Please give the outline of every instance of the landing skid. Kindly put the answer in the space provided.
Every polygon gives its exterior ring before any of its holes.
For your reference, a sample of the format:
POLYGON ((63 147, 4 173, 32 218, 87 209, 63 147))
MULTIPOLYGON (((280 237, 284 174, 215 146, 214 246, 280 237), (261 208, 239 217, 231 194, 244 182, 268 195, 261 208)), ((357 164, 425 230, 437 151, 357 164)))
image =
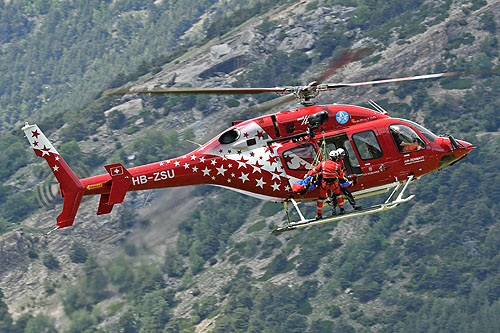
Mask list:
POLYGON ((413 179, 413 175, 410 175, 406 181, 399 182, 385 202, 381 204, 372 206, 364 209, 350 212, 340 215, 336 215, 316 220, 317 219, 305 219, 298 206, 295 200, 292 197, 291 201, 298 213, 301 221, 295 222, 291 222, 289 212, 288 214, 287 202, 284 203, 288 219, 288 223, 283 226, 272 231, 273 234, 292 230, 325 223, 337 221, 349 218, 361 216, 376 213, 393 209, 399 205, 413 199, 414 195, 403 198, 404 193, 408 185, 413 179), (402 185, 403 187, 396 199, 392 200, 402 185))

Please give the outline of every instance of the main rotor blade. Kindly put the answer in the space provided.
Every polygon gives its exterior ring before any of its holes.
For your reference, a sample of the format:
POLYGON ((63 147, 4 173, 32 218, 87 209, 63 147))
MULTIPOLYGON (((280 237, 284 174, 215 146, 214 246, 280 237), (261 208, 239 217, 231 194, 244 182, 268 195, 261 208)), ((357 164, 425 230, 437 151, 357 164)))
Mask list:
POLYGON ((340 57, 333 60, 328 67, 328 69, 320 76, 316 82, 319 84, 328 78, 336 71, 340 68, 350 63, 358 60, 365 56, 373 51, 375 47, 364 47, 366 48, 361 48, 353 50, 349 49, 343 52, 343 53, 340 57))
MULTIPOLYGON (((103 92, 103 96, 114 95, 137 94, 258 94, 270 92, 287 94, 294 91, 295 87, 285 86, 283 87, 259 88, 181 88, 163 89, 159 88, 153 89, 125 89, 121 88, 115 89, 109 89, 103 92)), ((328 70, 323 73, 315 83, 315 84, 319 84, 332 75, 335 71, 349 63, 357 60, 369 53, 375 48, 373 47, 366 47, 354 50, 348 49, 338 58, 333 61, 328 68, 328 70)))
POLYGON ((251 107, 244 111, 243 114, 249 114, 262 113, 267 111, 280 105, 282 105, 292 101, 297 98, 292 94, 288 94, 262 103, 251 107))
POLYGON ((288 91, 293 90, 293 87, 274 87, 272 88, 184 88, 162 89, 115 89, 107 90, 102 94, 106 96, 109 95, 138 94, 257 94, 269 92, 284 93, 288 91))
POLYGON ((496 73, 500 73, 500 69, 495 69, 493 70, 475 71, 459 72, 455 72, 439 73, 423 75, 398 78, 377 80, 361 82, 353 83, 326 84, 328 90, 334 90, 339 88, 348 87, 353 87, 369 85, 374 85, 378 84, 408 81, 428 79, 457 76, 474 75, 492 74, 496 73))

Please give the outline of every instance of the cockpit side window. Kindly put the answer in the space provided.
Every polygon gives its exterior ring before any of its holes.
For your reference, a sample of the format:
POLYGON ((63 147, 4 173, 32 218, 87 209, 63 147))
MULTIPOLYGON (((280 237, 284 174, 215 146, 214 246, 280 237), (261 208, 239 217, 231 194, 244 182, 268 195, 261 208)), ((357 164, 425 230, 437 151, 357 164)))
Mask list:
POLYGON ((403 119, 398 119, 404 122, 408 123, 418 130, 424 136, 431 142, 434 142, 437 137, 435 134, 421 125, 409 120, 403 119))
POLYGON ((426 147, 425 143, 418 135, 414 130, 407 126, 400 124, 394 124, 389 127, 389 130, 396 146, 396 147, 400 153, 404 153, 422 150, 426 147))

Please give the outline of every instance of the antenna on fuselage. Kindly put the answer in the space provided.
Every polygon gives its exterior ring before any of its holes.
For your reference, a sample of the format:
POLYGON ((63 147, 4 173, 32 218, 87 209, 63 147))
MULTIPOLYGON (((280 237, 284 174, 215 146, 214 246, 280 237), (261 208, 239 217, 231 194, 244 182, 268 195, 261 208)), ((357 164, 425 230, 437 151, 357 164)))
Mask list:
POLYGON ((374 101, 373 100, 369 100, 369 103, 375 110, 376 111, 382 114, 387 115, 388 113, 387 111, 374 101))

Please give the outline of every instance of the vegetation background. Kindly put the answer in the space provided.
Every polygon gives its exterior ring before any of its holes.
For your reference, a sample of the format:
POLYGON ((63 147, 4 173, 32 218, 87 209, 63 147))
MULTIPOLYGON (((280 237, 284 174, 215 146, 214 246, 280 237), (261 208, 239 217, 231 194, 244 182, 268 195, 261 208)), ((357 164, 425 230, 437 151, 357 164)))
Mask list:
MULTIPOLYGON (((426 32, 438 26, 446 29, 447 43, 438 56, 425 60, 427 72, 486 70, 499 67, 498 30, 500 11, 498 0, 394 1, 351 0, 287 1, 229 0, 98 1, 0 0, 0 152, 0 242, 16 239, 19 255, 28 267, 17 283, 9 279, 8 253, 0 251, 0 332, 201 332, 369 332, 496 331, 500 325, 498 314, 500 307, 500 151, 500 75, 455 78, 378 87, 344 95, 358 104, 372 97, 393 115, 419 121, 437 133, 449 132, 478 146, 466 160, 415 182, 415 200, 393 211, 279 236, 268 234, 283 219, 282 207, 205 186, 188 193, 200 203, 164 222, 176 227, 165 229, 163 244, 156 248, 136 235, 152 233, 158 217, 141 213, 142 196, 131 198, 107 220, 113 234, 106 239, 95 226, 98 220, 84 214, 85 227, 47 240, 34 221, 53 219, 61 202, 45 203, 38 182, 50 183, 47 170, 32 171, 36 161, 19 130, 25 119, 38 123, 45 133, 56 136, 60 153, 80 174, 101 172, 103 163, 120 160, 132 166, 183 154, 194 147, 188 140, 202 140, 184 120, 183 115, 194 110, 203 116, 231 122, 224 111, 244 109, 260 101, 238 96, 222 99, 186 96, 143 98, 141 112, 130 118, 120 111, 103 113, 123 102, 117 97, 101 97, 102 90, 128 83, 140 83, 192 54, 193 50, 218 42, 257 19, 257 31, 264 35, 314 13, 321 15, 338 10, 345 15, 342 24, 317 23, 314 42, 309 51, 271 49, 233 74, 235 86, 272 86, 301 82, 318 71, 343 48, 369 44, 378 46, 376 53, 360 62, 365 70, 384 63, 383 52, 396 44, 413 48, 426 32), (44 277, 36 285, 23 285, 27 275, 44 277), (276 14, 295 6, 304 10, 283 17, 276 14), (89 147, 104 145, 104 153, 89 147)), ((382 77, 393 76, 392 68, 385 68, 382 77)), ((373 197, 362 202, 366 205, 383 199, 373 197)), ((284 40, 284 30, 274 38, 284 40)))

